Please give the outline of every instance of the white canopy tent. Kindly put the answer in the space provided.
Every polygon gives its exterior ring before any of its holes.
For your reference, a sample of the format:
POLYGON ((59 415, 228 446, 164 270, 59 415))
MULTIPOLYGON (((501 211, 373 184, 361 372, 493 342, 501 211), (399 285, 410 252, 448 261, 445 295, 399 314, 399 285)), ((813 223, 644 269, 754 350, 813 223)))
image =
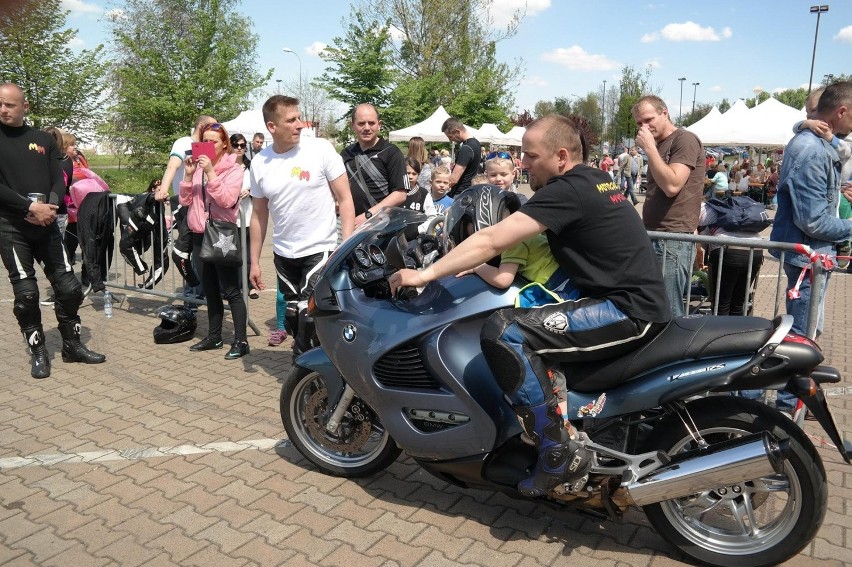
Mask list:
MULTIPOLYGON (((450 117, 443 106, 439 106, 432 115, 421 122, 408 127, 390 132, 389 141, 402 141, 407 142, 413 137, 418 136, 427 142, 448 142, 446 135, 441 131, 441 127, 446 119, 450 117)), ((467 132, 478 139, 478 132, 475 128, 465 125, 467 132)))
POLYGON ((723 145, 734 146, 780 147, 785 145, 793 135, 792 128, 795 123, 805 118, 804 113, 786 105, 774 98, 770 98, 750 110, 743 100, 738 100, 725 114, 709 115, 686 129, 696 134, 705 146, 723 145))
POLYGON ((525 132, 525 127, 519 126, 515 126, 504 135, 509 140, 505 145, 514 146, 522 146, 522 138, 525 132))
POLYGON ((477 130, 478 134, 476 137, 480 143, 486 143, 509 146, 514 145, 520 145, 514 143, 514 139, 506 134, 502 133, 494 123, 485 123, 477 130))

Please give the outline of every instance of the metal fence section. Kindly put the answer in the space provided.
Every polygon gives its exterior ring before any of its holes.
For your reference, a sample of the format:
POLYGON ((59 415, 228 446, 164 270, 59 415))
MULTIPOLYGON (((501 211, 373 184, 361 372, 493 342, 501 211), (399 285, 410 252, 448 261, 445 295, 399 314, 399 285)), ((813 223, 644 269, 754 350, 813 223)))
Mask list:
MULTIPOLYGON (((154 250, 153 243, 141 256, 149 268, 147 274, 137 274, 120 253, 121 233, 121 226, 118 220, 117 201, 123 195, 111 194, 113 238, 112 256, 109 268, 104 267, 104 283, 107 288, 160 297, 169 300, 206 305, 207 301, 187 292, 182 279, 172 260, 175 227, 167 222, 166 218, 173 218, 169 201, 162 203, 164 214, 159 217, 159 224, 156 230, 163 232, 166 223, 167 245, 159 250, 154 250), (158 281, 153 271, 158 264, 164 272, 158 281), (145 285, 146 280, 151 280, 152 285, 145 285)), ((253 321, 250 312, 248 276, 247 270, 249 250, 247 244, 247 222, 241 207, 238 208, 242 257, 241 277, 243 298, 247 312, 247 324, 258 337, 262 334, 259 328, 253 321)), ((194 258, 191 265, 200 267, 200 260, 194 258)), ((230 309, 226 302, 224 308, 230 309)))
MULTIPOLYGON (((693 258, 699 243, 707 250, 711 248, 719 248, 719 269, 713 282, 709 282, 711 291, 708 312, 716 314, 718 309, 720 286, 723 270, 724 254, 732 248, 752 251, 756 250, 779 251, 778 265, 775 275, 775 295, 773 303, 773 318, 786 310, 782 311, 782 301, 786 300, 787 286, 787 277, 783 270, 784 261, 788 254, 797 255, 802 254, 801 245, 765 240, 757 238, 751 239, 648 231, 649 238, 661 241, 665 252, 667 242, 686 242, 693 243, 693 258)), ((809 305, 807 336, 812 339, 816 339, 819 311, 820 293, 823 288, 823 282, 827 276, 820 261, 811 262, 812 276, 812 300, 809 305)), ((691 284, 684 292, 685 313, 697 312, 691 284)), ((754 297, 754 286, 745 286, 743 301, 747 310, 754 297)), ((747 281, 751 282, 754 271, 753 260, 750 253, 747 271, 747 281)), ((662 270, 665 270, 666 254, 664 252, 662 270)))

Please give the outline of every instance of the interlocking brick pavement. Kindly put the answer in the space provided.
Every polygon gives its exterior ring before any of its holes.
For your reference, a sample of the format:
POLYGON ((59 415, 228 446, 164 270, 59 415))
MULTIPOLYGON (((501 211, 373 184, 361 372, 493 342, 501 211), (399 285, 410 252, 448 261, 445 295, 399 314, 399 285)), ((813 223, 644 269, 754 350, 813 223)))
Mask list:
MULTIPOLYGON (((290 370, 290 343, 268 348, 265 337, 249 336, 252 354, 238 361, 224 361, 222 351, 189 353, 187 344, 153 345, 152 331, 159 321, 155 314, 164 299, 129 293, 107 321, 97 300, 87 298, 81 310, 84 342, 109 358, 103 365, 64 364, 58 355, 60 340, 50 308, 43 308, 54 374, 41 382, 29 378, 28 359, 13 316, 11 289, 3 273, 0 277, 0 324, 7 330, 0 365, 0 565, 123 565, 240 566, 259 565, 384 566, 505 565, 529 567, 550 565, 661 566, 680 564, 681 557, 652 530, 641 512, 631 510, 620 524, 480 490, 464 490, 435 479, 404 457, 372 478, 348 480, 320 475, 286 442, 278 413, 279 382, 290 370)), ((819 447, 828 475, 830 501, 824 524, 816 538, 790 565, 852 565, 852 470, 831 447, 819 447)), ((836 273, 831 285, 825 334, 820 341, 828 360, 847 376, 852 370, 846 346, 850 338, 843 311, 852 299, 852 276, 836 273)), ((758 288, 756 313, 773 316, 774 264, 768 259, 758 288)), ((249 304, 251 317, 263 329, 274 324, 274 291, 265 291, 249 304)), ((830 400, 841 430, 852 438, 852 397, 838 388, 830 400)), ((268 246, 261 262, 268 282, 273 271, 268 246)), ((806 428, 819 442, 824 433, 810 421, 806 428)), ((202 307, 197 337, 206 333, 206 318, 202 307)), ((233 332, 226 315, 225 342, 233 332)), ((852 389, 847 377, 839 387, 852 389)))

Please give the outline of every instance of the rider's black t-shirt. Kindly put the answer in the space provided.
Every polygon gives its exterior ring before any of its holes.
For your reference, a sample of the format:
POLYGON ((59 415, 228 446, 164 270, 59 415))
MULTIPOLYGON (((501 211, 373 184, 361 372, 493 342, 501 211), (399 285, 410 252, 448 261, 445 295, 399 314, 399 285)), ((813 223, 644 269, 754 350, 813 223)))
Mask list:
POLYGON ((607 173, 581 164, 562 175, 551 179, 545 186, 538 190, 519 210, 549 228, 545 233, 555 258, 573 280, 584 297, 609 299, 617 308, 630 317, 651 323, 664 323, 672 317, 661 273, 647 233, 638 214, 607 173))

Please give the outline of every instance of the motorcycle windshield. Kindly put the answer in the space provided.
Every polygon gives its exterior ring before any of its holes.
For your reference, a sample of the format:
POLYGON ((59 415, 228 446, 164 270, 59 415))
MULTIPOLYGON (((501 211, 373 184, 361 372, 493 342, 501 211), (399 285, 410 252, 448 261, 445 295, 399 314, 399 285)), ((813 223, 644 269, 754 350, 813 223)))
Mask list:
POLYGON ((353 231, 352 235, 339 246, 330 257, 326 265, 326 269, 334 269, 349 256, 352 251, 360 244, 370 239, 376 234, 395 234, 407 229, 416 231, 417 227, 429 219, 424 213, 409 209, 394 207, 385 207, 378 213, 374 215, 353 231))

